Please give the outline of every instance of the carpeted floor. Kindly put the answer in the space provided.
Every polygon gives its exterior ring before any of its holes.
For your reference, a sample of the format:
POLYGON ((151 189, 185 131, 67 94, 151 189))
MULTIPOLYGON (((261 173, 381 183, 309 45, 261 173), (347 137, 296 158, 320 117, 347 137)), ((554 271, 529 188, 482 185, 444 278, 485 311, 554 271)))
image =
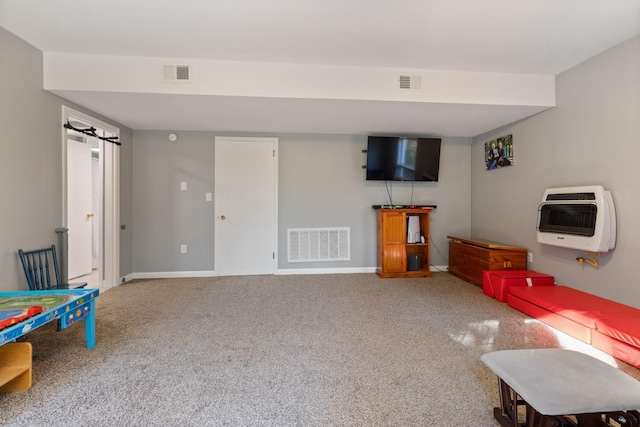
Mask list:
MULTIPOLYGON (((0 394, 0 424, 6 426, 448 426, 496 426, 491 409, 498 404, 497 378, 479 359, 483 353, 500 349, 571 347, 616 364, 608 356, 547 327, 481 293, 481 289, 445 273, 437 273, 430 279, 379 279, 375 274, 278 276, 252 276, 134 281, 107 291, 97 299, 97 346, 92 351, 85 348, 83 324, 57 333, 53 324, 28 334, 34 347, 33 386, 28 392, 0 394)), ((639 379, 637 370, 619 362, 619 368, 639 379)))

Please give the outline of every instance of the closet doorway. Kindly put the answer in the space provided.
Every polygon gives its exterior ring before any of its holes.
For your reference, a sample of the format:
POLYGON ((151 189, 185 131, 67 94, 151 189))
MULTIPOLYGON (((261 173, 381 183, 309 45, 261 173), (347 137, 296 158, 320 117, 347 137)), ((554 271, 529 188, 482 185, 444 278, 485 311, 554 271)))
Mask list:
POLYGON ((86 281, 89 287, 104 291, 118 284, 119 274, 119 169, 119 147, 108 139, 119 137, 119 129, 85 114, 67 107, 63 107, 63 138, 63 227, 68 229, 68 251, 67 255, 68 277, 70 282, 86 281))

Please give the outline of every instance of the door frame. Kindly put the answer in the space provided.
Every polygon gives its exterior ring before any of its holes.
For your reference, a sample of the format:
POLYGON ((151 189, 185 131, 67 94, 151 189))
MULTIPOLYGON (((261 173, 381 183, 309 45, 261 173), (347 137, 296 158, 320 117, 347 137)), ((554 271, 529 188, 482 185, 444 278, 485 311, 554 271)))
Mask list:
MULTIPOLYGON (((273 187, 273 222, 272 226, 274 231, 274 240, 273 244, 274 252, 274 260, 272 270, 270 274, 276 274, 279 268, 278 245, 279 240, 278 231, 278 184, 279 174, 278 170, 279 158, 279 138, 275 137, 266 137, 216 136, 214 139, 214 153, 215 151, 215 145, 220 141, 230 142, 237 141, 262 142, 272 143, 274 150, 274 178, 272 183, 273 187)), ((214 274, 218 276, 219 246, 217 228, 219 219, 214 217, 214 274)), ((218 160, 216 156, 214 163, 214 167, 218 160)), ((217 210, 214 205, 214 215, 217 210)), ((215 201, 215 193, 214 198, 215 201)))
MULTIPOLYGON (((120 260, 119 252, 120 194, 120 153, 118 145, 111 143, 103 143, 101 147, 100 157, 104 159, 103 202, 103 239, 101 239, 103 263, 100 273, 101 285, 108 289, 119 284, 120 260)), ((119 139, 121 129, 72 108, 62 105, 62 111, 61 137, 62 143, 62 226, 67 228, 68 224, 67 217, 67 130, 64 126, 70 116, 109 132, 119 139)))

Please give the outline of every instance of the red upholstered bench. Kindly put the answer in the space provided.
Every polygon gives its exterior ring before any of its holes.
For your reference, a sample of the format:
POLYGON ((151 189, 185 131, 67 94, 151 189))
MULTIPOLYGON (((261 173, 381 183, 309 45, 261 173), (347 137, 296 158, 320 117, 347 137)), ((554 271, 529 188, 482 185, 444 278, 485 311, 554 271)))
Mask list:
POLYGON ((485 294, 491 297, 495 297, 498 301, 505 302, 507 298, 508 290, 513 286, 529 286, 529 281, 532 286, 554 286, 554 277, 552 276, 530 270, 485 270, 483 273, 482 289, 485 294))
POLYGON ((592 345, 608 354, 609 354, 632 365, 640 368, 640 318, 636 316, 627 318, 607 318, 596 320, 596 329, 592 331, 592 345))
POLYGON ((582 341, 589 343, 607 353, 636 367, 640 367, 640 309, 635 308, 565 286, 542 286, 528 287, 511 287, 507 296, 508 305, 582 341))

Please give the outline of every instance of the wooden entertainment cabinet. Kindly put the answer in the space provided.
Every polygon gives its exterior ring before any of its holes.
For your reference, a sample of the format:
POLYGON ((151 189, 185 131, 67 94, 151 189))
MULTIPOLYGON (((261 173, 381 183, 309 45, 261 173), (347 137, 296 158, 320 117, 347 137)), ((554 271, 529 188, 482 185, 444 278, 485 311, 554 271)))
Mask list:
POLYGON ((377 225, 377 264, 376 273, 383 278, 420 277, 430 277, 430 246, 429 231, 430 221, 429 217, 432 207, 401 208, 390 208, 374 207, 376 211, 377 225), (407 223, 409 215, 419 217, 420 233, 424 238, 424 243, 407 243, 407 223), (410 270, 408 258, 417 256, 419 260, 417 270, 410 270))
POLYGON ((509 246, 497 243, 474 240, 450 236, 446 236, 450 239, 449 244, 449 264, 448 269, 450 273, 476 285, 482 285, 483 270, 503 270, 507 269, 522 270, 527 270, 527 249, 509 246))

